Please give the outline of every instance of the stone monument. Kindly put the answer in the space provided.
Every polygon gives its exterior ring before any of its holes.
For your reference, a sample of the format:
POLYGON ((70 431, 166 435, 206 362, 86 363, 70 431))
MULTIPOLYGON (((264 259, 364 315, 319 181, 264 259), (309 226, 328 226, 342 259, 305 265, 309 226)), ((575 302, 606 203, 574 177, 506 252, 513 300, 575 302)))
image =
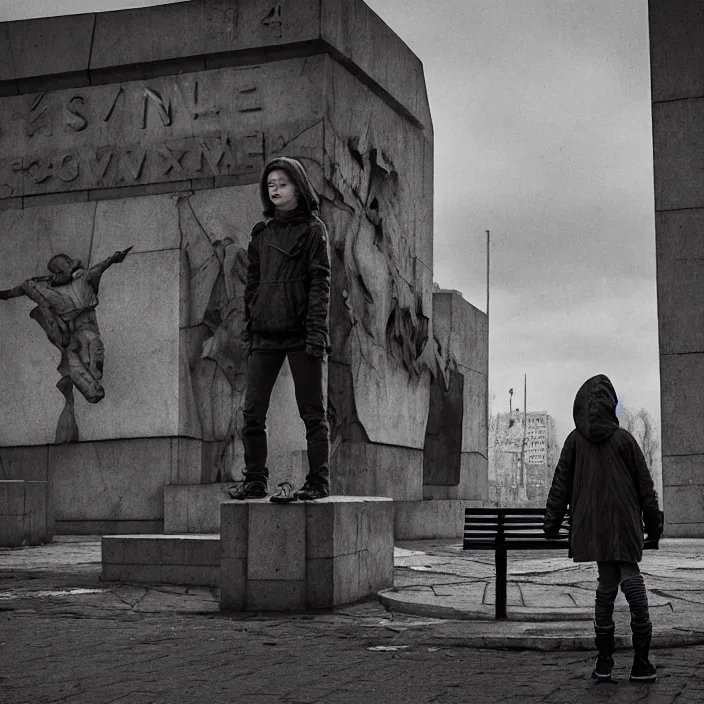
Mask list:
MULTIPOLYGON (((433 133, 421 62, 362 1, 193 0, 164 6, 0 24, 0 288, 40 274, 48 258, 65 251, 92 267, 112 251, 134 246, 127 260, 112 272, 100 302, 102 337, 110 353, 102 382, 111 392, 94 407, 76 398, 75 414, 81 442, 53 445, 59 402, 49 383, 56 365, 40 344, 39 328, 26 326, 27 303, 19 299, 0 306, 0 478, 49 480, 58 532, 217 531, 224 487, 240 473, 244 355, 239 336, 248 235, 261 216, 256 183, 264 162, 278 154, 297 158, 305 165, 322 200, 322 217, 329 229, 332 266, 331 352, 328 368, 328 409, 332 438, 332 493, 395 498, 398 536, 459 534, 464 504, 484 499, 488 490, 486 425, 487 317, 454 292, 433 291, 433 133)), ((285 370, 274 391, 269 419, 271 484, 284 479, 302 483, 306 468, 304 438, 289 375, 285 370)))
POLYGON ((663 499, 667 536, 704 537, 704 433, 701 422, 704 411, 702 380, 704 376, 704 172, 701 165, 704 158, 704 14, 697 0, 649 0, 650 49, 655 190, 655 218, 661 393, 663 499))

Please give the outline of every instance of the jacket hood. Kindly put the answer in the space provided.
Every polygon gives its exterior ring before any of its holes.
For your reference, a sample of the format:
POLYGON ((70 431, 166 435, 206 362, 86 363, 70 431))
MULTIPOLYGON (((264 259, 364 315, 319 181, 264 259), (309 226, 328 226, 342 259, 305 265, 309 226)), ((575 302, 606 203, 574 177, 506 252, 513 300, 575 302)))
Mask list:
POLYGON ((309 215, 317 215, 319 208, 319 199, 303 166, 298 160, 287 157, 278 157, 268 162, 263 171, 260 180, 260 196, 263 207, 263 214, 267 217, 274 217, 276 208, 269 198, 266 182, 271 171, 279 169, 285 171, 292 180, 299 195, 299 208, 304 207, 309 215))
POLYGON ((573 409, 573 417, 577 431, 586 439, 593 443, 599 443, 610 437, 619 426, 615 411, 618 401, 613 385, 606 375, 597 375, 587 380, 578 391, 575 398, 573 409))

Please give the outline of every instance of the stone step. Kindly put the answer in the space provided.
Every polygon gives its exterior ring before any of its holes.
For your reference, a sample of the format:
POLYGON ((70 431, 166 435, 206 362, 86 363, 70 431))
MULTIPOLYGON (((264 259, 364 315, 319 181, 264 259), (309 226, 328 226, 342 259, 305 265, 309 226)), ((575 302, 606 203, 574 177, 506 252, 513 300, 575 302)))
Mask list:
POLYGON ((216 534, 147 534, 143 535, 111 535, 102 537, 102 567, 101 580, 106 581, 135 582, 157 584, 172 584, 192 586, 218 586, 220 569, 220 536, 216 534))

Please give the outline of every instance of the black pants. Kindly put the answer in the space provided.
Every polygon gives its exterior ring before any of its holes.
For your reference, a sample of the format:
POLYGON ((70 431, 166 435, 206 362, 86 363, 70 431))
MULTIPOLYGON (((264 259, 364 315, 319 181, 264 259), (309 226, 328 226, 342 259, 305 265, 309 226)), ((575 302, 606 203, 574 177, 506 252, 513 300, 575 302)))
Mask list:
POLYGON ((247 381, 243 413, 244 419, 243 440, 245 459, 244 475, 247 481, 259 480, 264 481, 268 480, 266 421, 272 391, 284 360, 288 359, 294 383, 296 400, 301 418, 305 423, 309 469, 306 481, 327 487, 329 483, 329 431, 322 387, 324 362, 322 358, 309 355, 303 350, 254 350, 249 357, 247 371, 247 381))

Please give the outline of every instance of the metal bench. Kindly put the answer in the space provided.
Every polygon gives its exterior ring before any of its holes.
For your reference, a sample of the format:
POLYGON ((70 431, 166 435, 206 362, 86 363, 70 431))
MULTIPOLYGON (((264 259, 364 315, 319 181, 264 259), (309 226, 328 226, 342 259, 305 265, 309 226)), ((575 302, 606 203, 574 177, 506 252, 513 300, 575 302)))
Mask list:
MULTIPOLYGON (((542 531, 545 510, 541 508, 466 508, 463 546, 463 550, 495 550, 496 584, 495 619, 506 619, 507 565, 507 550, 548 550, 552 549, 569 550, 570 517, 567 515, 557 536, 548 538, 542 531)), ((648 549, 658 549, 658 541, 646 541, 644 547, 648 549)))

